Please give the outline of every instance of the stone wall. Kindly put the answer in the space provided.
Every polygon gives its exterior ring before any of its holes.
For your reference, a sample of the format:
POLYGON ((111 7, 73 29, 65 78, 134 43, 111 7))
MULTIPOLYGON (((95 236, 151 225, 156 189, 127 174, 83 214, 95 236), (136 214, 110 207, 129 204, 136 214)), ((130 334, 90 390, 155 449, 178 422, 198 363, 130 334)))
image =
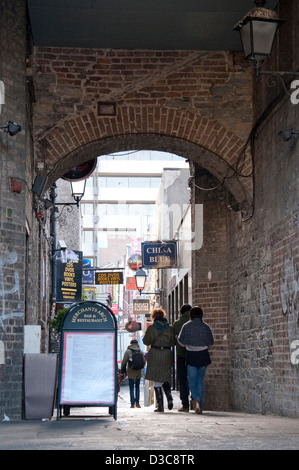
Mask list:
POLYGON ((26 41, 24 18, 24 7, 23 2, 17 1, 12 4, 8 2, 1 2, 0 21, 0 40, 1 46, 0 79, 4 85, 4 102, 1 107, 1 124, 5 124, 10 120, 22 125, 23 131, 14 137, 0 130, 0 171, 1 177, 0 194, 1 210, 0 225, 0 347, 1 351, 0 372, 0 415, 2 420, 3 414, 19 416, 21 412, 23 341, 23 332, 25 305, 25 270, 26 232, 24 202, 27 195, 27 170, 26 165, 29 143, 27 139, 25 73, 26 41))
MULTIPOLYGON (((230 301, 231 345, 231 385, 234 408, 252 412, 280 414, 293 417, 299 417, 299 353, 298 276, 298 140, 295 135, 289 142, 282 142, 278 135, 279 131, 288 127, 298 128, 299 116, 299 105, 294 105, 278 79, 274 88, 267 85, 265 76, 255 80, 256 105, 255 109, 256 123, 253 142, 254 174, 254 217, 242 222, 242 213, 230 213, 229 220, 230 301)), ((296 36, 298 46, 298 33, 295 20, 299 15, 298 2, 280 2, 279 16, 287 21, 281 28, 279 37, 271 59, 264 65, 263 70, 297 70, 299 54, 294 42, 296 36)), ((287 88, 293 77, 285 78, 287 88)))

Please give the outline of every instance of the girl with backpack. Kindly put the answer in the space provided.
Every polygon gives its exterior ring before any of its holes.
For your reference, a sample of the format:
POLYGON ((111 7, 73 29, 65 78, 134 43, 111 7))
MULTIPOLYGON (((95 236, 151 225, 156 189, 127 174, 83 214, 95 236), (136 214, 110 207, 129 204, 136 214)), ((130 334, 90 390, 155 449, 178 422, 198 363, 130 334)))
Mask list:
POLYGON ((140 385, 141 371, 144 366, 146 362, 142 350, 141 352, 137 339, 132 339, 124 355, 121 365, 121 374, 127 374, 128 375, 130 394, 131 408, 139 408, 141 407, 139 403, 140 395, 140 385))

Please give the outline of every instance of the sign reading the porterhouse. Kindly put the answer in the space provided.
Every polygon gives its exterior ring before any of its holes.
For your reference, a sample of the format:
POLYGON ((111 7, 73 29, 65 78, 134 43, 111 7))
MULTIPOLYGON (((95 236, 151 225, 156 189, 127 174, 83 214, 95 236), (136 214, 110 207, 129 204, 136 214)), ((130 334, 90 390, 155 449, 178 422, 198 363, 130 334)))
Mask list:
POLYGON ((96 272, 95 279, 95 283, 99 285, 106 285, 123 284, 123 272, 96 272))

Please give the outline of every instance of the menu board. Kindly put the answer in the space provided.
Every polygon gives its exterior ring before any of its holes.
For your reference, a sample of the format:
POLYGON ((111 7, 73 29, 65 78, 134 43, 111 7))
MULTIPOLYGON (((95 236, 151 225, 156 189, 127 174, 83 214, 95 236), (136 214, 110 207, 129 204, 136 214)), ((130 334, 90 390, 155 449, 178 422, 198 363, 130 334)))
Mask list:
POLYGON ((97 405, 106 404, 113 404, 115 399, 115 332, 64 332, 64 344, 61 387, 61 404, 93 404, 97 405))

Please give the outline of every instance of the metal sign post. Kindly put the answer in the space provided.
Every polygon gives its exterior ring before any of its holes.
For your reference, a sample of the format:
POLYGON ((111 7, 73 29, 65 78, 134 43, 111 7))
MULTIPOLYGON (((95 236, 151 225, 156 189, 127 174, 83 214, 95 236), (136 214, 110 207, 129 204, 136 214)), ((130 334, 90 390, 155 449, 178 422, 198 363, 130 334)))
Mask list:
POLYGON ((109 412, 116 420, 117 414, 117 323, 112 310, 103 303, 92 301, 84 301, 72 305, 66 313, 62 322, 58 387, 57 421, 61 415, 61 406, 78 407, 96 406, 103 407, 109 407, 109 412))

